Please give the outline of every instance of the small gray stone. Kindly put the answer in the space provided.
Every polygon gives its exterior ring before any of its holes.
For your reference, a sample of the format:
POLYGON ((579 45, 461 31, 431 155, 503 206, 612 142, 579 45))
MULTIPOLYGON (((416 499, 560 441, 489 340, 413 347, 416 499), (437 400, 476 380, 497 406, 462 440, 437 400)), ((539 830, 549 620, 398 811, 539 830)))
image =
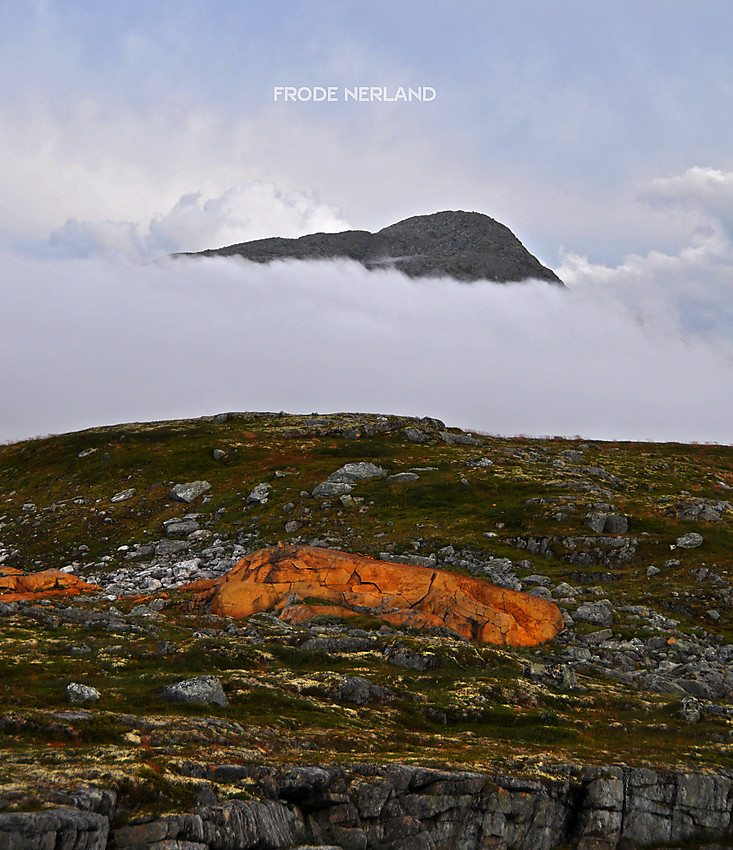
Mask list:
POLYGON ((213 704, 223 707, 228 706, 228 700, 224 692, 220 681, 217 677, 208 675, 196 677, 169 685, 162 690, 161 696, 164 701, 174 703, 191 703, 207 705, 213 704))
POLYGON ((346 676, 341 683, 336 698, 340 700, 358 705, 366 705, 375 702, 385 703, 394 696, 394 692, 390 689, 373 683, 363 677, 357 676, 346 676))
POLYGON ((353 488, 353 484, 345 482, 331 482, 327 481, 319 484, 313 489, 312 494, 315 498, 329 498, 334 496, 338 496, 349 493, 353 488))
POLYGON ((550 587, 553 583, 551 578, 549 576, 538 574, 533 574, 522 579, 523 585, 531 585, 545 587, 550 587))
POLYGON ((704 539, 702 535, 696 532, 690 532, 690 533, 683 535, 676 540, 676 546, 680 548, 689 549, 696 548, 702 545, 704 539))
POLYGON ((178 553, 185 550, 187 547, 187 543, 181 540, 170 540, 164 539, 159 541, 155 546, 155 555, 159 557, 178 553))
POLYGON ((627 517, 616 514, 611 514, 606 517, 603 530, 606 534, 624 534, 628 532, 629 525, 627 517))
POLYGON ((682 702, 681 712, 683 720, 691 724, 697 723, 700 719, 701 715, 701 705, 698 699, 692 696, 682 698, 681 704, 682 702))
POLYGON ((377 477, 386 477, 387 471, 381 467, 377 466, 370 462, 354 462, 345 464, 333 473, 329 475, 327 481, 335 483, 341 482, 352 483, 359 480, 364 480, 377 477))
POLYGON ((286 523, 284 527, 285 533, 291 534, 298 531, 303 525, 303 523, 297 520, 291 520, 286 523))
POLYGON ((410 427, 403 430, 403 432, 405 437, 410 441, 422 444, 427 443, 429 439, 428 435, 423 431, 417 428, 410 427))
POLYGON ((66 688, 68 701, 73 704, 78 704, 90 702, 97 702, 100 698, 100 692, 95 688, 78 683, 71 682, 66 688))
POLYGON ((168 494, 171 499, 186 503, 190 503, 210 489, 211 485, 206 481, 196 481, 183 484, 178 484, 174 486, 168 494))
POLYGON ((133 487, 119 492, 112 496, 110 500, 113 503, 118 503, 129 500, 135 495, 136 491, 133 487))
POLYGON ((493 465, 493 461, 487 457, 482 457, 466 461, 465 465, 469 467, 476 468, 481 468, 488 467, 493 465))
POLYGON ((607 513, 597 512, 593 512, 588 515, 585 525, 593 531, 597 533, 603 533, 607 517, 607 513))
POLYGON ((473 446, 478 447, 484 445, 483 441, 468 434, 456 434, 445 431, 439 431, 438 434, 443 441, 450 446, 457 445, 473 446))
POLYGON ((401 472, 389 476, 387 480, 394 482, 411 482, 418 481, 419 477, 416 473, 408 472, 401 472))
POLYGON ((646 574, 649 579, 660 573, 661 571, 659 568, 651 564, 647 569, 646 574))
POLYGON ((267 503, 269 497, 269 493, 272 488, 268 483, 260 483, 253 488, 245 500, 246 504, 254 504, 263 505, 267 503))
POLYGON ((165 532, 168 537, 185 537, 194 532, 199 530, 200 526, 196 520, 183 518, 170 521, 164 522, 165 532))
POLYGON ((611 610, 604 603, 599 602, 595 603, 584 603, 571 615, 576 622, 585 622, 590 624, 608 628, 613 624, 613 616, 611 610))
POLYGON ((715 622, 719 621, 721 616, 719 612, 715 609, 711 609, 706 612, 710 619, 715 622))
POLYGON ((222 450, 217 448, 212 451, 212 456, 214 460, 221 460, 226 457, 226 453, 222 450))

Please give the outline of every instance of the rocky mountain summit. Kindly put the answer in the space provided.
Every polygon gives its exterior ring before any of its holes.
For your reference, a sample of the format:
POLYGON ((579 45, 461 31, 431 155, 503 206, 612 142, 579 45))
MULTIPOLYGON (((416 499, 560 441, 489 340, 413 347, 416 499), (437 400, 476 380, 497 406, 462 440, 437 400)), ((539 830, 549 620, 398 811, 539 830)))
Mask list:
POLYGON ((733 838, 733 449, 729 446, 623 443, 554 438, 502 438, 453 428, 434 418, 350 413, 308 414, 237 412, 188 420, 117 425, 0 447, 0 849, 185 850, 329 848, 376 850, 476 850, 483 848, 618 850, 662 842, 694 848, 731 846, 733 838), (482 642, 461 624, 492 585, 532 601, 521 612, 553 612, 556 626, 535 645, 482 642), (231 606, 200 596, 227 586, 232 590, 231 606))
POLYGON ((477 212, 443 211, 432 214, 411 217, 372 233, 367 231, 353 230, 336 233, 316 233, 293 239, 276 237, 257 240, 191 254, 180 254, 175 256, 239 256, 254 262, 263 263, 275 260, 306 260, 349 259, 358 261, 370 269, 395 268, 412 277, 437 277, 446 276, 462 281, 488 280, 501 283, 537 279, 560 285, 564 285, 552 270, 544 266, 526 249, 509 228, 488 216, 477 212))

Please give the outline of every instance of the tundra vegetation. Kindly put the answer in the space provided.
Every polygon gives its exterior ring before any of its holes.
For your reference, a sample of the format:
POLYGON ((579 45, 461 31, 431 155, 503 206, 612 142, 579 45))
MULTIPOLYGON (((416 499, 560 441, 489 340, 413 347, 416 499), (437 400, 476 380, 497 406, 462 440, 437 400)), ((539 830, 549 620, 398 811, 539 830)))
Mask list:
MULTIPOLYGON (((354 414, 312 415, 233 413, 200 419, 119 425, 0 446, 0 576, 60 568, 99 587, 78 596, 43 594, 23 599, 0 590, 0 811, 26 810, 61 800, 81 784, 115 788, 125 817, 185 809, 199 799, 202 787, 187 765, 307 764, 373 762, 545 774, 562 764, 731 770, 733 667, 733 448, 729 446, 599 442, 560 438, 510 438, 463 433, 434 419, 354 414), (289 622, 266 610, 239 621, 206 611, 188 582, 219 577, 247 553, 279 542, 324 547, 471 575, 556 602, 566 628, 544 645, 515 648, 477 644, 442 628, 424 630, 390 625, 369 609, 344 617, 328 613, 289 622), (199 677, 218 684, 213 698, 170 698, 170 686, 199 677), (379 467, 385 474, 349 478, 348 464, 379 467), (205 481, 190 491, 174 487, 205 481)), ((248 797, 248 785, 212 773, 219 799, 248 797)), ((292 600, 317 611, 321 599, 292 600)))

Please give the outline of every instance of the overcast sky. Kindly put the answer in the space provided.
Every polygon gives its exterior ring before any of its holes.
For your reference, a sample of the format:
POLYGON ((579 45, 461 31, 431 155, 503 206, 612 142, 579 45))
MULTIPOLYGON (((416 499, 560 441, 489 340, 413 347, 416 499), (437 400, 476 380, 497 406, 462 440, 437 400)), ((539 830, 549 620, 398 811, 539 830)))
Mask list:
POLYGON ((79 0, 4 0, 0 13, 0 441, 134 419, 191 416, 236 409, 367 410, 441 416, 451 423, 492 432, 733 442, 730 395, 733 348, 733 8, 729 0, 546 0, 256 2, 221 0, 90 3, 79 0), (370 274, 348 263, 250 267, 242 262, 151 262, 173 251, 197 250, 259 237, 351 228, 378 229, 405 217, 445 209, 478 210, 508 225, 534 254, 564 277, 567 292, 532 283, 508 287, 408 281, 396 273, 370 274), (434 88, 431 102, 345 102, 345 87, 434 88), (335 87, 333 102, 275 102, 275 86, 335 87))

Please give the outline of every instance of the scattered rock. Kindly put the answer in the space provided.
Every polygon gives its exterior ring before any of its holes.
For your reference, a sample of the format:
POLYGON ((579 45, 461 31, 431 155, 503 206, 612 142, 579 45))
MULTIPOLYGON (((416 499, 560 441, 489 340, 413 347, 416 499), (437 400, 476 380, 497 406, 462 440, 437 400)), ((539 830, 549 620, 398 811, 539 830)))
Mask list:
POLYGON ((580 605, 576 611, 571 615, 576 622, 584 622, 606 628, 610 627, 613 623, 613 615, 610 607, 601 602, 593 603, 590 602, 580 605))
POLYGON ((112 496, 110 500, 113 503, 118 503, 126 501, 130 499, 135 495, 136 491, 133 487, 119 492, 112 496))
POLYGON ((191 503, 206 492, 211 489, 211 485, 206 481, 195 481, 187 483, 175 485, 169 492, 169 497, 175 501, 186 503, 191 503))
POLYGON ((201 528, 198 522, 193 516, 187 516, 182 518, 176 518, 165 521, 164 526, 165 532, 168 537, 185 537, 201 528))
POLYGON ((247 497, 245 501, 246 504, 252 504, 263 505, 267 503, 270 491, 272 489, 270 485, 266 483, 260 483, 253 488, 247 497))
POLYGON ((465 464, 467 467, 478 468, 483 468, 488 467, 493 465, 493 461, 486 456, 466 461, 465 464))
POLYGON ((342 678, 335 696, 339 701, 347 702, 362 706, 374 703, 384 703, 394 698, 394 692, 390 689, 371 682, 365 678, 358 676, 347 676, 342 678))
POLYGON ((446 431, 441 431, 437 434, 446 444, 451 446, 458 445, 477 447, 483 446, 484 445, 483 441, 468 434, 457 434, 446 431))
POLYGON ((223 707, 228 706, 228 700, 224 692, 220 681, 216 676, 199 676, 166 686, 161 692, 161 696, 164 701, 172 703, 190 703, 206 705, 217 705, 223 707))
POLYGON ((79 704, 99 701, 101 694, 96 688, 82 684, 72 682, 66 687, 68 701, 72 704, 79 704))
POLYGON ((701 546, 704 541, 704 539, 702 535, 696 532, 690 532, 690 533, 683 535, 677 539, 675 544, 678 548, 691 549, 701 546))

